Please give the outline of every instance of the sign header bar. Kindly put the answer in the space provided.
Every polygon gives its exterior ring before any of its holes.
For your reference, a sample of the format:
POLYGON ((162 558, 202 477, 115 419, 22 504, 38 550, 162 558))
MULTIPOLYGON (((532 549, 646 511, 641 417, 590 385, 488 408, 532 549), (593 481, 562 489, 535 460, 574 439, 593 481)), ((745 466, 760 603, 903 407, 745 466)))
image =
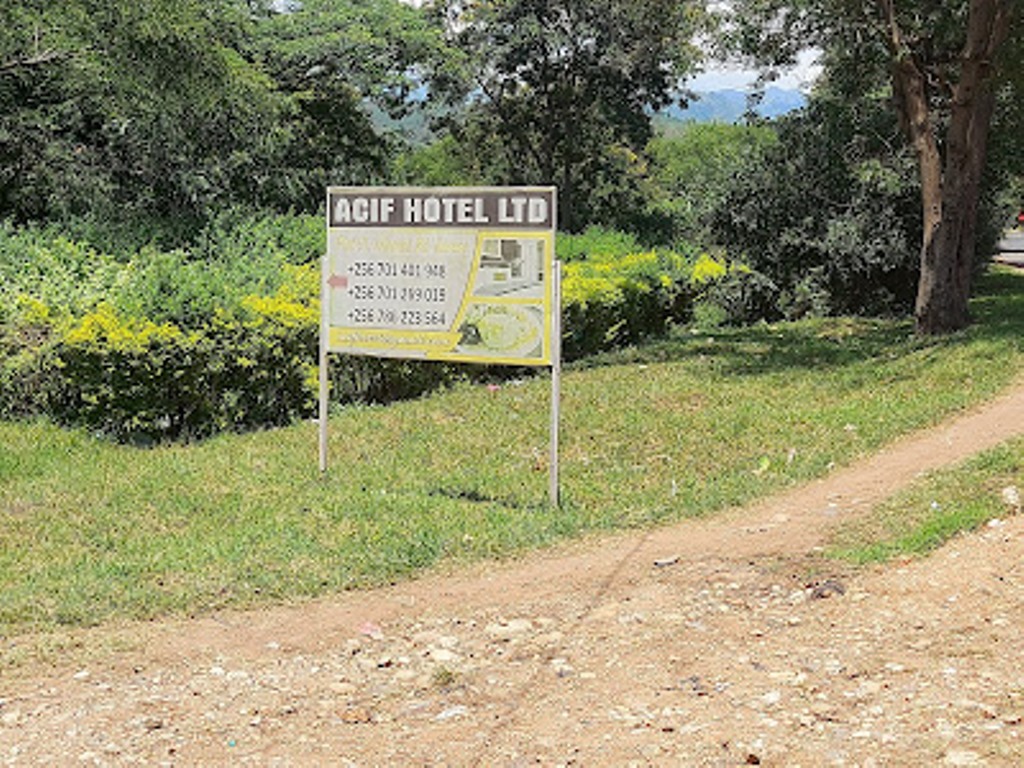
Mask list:
POLYGON ((367 227, 450 227, 518 229, 549 229, 554 227, 555 204, 554 190, 546 188, 480 188, 463 191, 457 188, 379 189, 334 189, 329 190, 329 226, 350 228, 367 227))

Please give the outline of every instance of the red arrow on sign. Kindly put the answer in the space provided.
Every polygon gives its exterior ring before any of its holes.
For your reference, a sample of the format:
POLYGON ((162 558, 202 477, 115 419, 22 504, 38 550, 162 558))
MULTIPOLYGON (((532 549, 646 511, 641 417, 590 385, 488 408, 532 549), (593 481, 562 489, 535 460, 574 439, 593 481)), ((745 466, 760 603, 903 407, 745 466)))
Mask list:
POLYGON ((340 290, 348 287, 348 277, 334 274, 331 274, 327 281, 328 286, 333 289, 340 290))

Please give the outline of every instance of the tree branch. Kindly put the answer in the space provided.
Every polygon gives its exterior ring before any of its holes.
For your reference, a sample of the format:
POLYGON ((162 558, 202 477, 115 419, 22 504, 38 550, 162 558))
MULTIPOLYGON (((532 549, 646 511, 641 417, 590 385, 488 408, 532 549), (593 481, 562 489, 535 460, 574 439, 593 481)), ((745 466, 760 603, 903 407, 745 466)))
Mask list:
POLYGON ((25 58, 15 59, 0 63, 0 73, 12 71, 19 69, 27 69, 42 66, 66 57, 68 53, 50 49, 25 58))

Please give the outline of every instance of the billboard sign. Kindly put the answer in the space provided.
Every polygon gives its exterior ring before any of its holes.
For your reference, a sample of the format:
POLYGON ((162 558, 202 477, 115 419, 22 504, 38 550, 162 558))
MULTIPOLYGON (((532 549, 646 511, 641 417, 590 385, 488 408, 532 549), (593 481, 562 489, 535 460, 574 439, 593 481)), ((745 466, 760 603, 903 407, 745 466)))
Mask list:
POLYGON ((327 199, 327 254, 323 270, 323 320, 327 352, 496 364, 549 366, 553 358, 555 301, 553 289, 556 198, 554 187, 491 188, 393 188, 331 187, 327 199))

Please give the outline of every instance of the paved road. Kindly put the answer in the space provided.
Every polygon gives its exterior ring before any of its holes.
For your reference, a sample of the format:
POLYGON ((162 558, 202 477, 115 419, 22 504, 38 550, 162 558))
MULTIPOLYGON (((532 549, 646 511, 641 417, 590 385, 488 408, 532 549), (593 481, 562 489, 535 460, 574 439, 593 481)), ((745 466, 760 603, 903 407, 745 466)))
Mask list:
POLYGON ((1012 231, 1007 231, 998 246, 998 253, 995 260, 997 261, 1019 267, 1024 268, 1024 230, 1014 230, 1012 231))

